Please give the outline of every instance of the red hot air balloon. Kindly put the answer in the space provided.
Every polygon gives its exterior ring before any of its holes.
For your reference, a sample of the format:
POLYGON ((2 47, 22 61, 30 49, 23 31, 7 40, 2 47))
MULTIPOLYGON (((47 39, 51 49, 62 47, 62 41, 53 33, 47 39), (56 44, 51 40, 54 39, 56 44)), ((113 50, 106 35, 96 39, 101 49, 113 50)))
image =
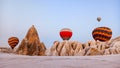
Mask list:
POLYGON ((8 39, 8 43, 13 50, 15 46, 19 43, 19 39, 16 37, 11 37, 8 39))
POLYGON ((71 38, 72 34, 72 30, 68 28, 64 28, 60 30, 60 35, 63 40, 69 40, 71 38))
POLYGON ((93 38, 97 41, 98 40, 103 42, 108 41, 111 39, 112 35, 112 30, 110 28, 106 27, 98 27, 94 29, 92 33, 93 38))

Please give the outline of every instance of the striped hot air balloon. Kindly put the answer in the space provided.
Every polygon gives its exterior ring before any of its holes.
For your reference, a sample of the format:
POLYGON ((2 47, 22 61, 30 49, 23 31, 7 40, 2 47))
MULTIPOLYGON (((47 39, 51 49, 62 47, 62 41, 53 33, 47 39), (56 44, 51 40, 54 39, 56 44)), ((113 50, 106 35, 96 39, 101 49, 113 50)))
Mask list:
POLYGON ((103 41, 101 42, 109 41, 111 39, 112 35, 112 30, 110 28, 106 27, 98 27, 94 29, 92 33, 93 38, 96 40, 103 41))
POLYGON ((8 43, 13 50, 15 46, 19 43, 19 39, 16 37, 11 37, 8 39, 8 43))
POLYGON ((72 34, 72 30, 68 28, 63 28, 62 30, 61 28, 59 35, 60 33, 60 37, 64 40, 69 40, 71 38, 72 34))

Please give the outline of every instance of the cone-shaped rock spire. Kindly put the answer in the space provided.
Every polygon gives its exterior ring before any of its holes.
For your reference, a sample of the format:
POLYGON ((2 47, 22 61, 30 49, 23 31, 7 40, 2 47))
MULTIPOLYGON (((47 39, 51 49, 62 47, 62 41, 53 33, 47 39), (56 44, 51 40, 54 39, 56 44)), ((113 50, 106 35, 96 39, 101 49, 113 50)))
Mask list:
POLYGON ((45 54, 46 47, 45 47, 44 43, 41 43, 36 29, 33 24, 32 26, 28 31, 24 39, 23 39, 16 52, 18 53, 16 54, 29 55, 37 55, 44 56, 45 54))

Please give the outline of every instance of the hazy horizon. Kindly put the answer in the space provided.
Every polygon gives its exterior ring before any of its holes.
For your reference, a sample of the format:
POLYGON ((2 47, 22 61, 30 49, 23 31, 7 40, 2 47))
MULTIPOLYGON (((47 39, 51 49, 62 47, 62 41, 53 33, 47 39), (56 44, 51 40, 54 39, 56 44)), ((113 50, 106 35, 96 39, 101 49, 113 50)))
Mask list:
POLYGON ((40 41, 45 43, 46 47, 51 47, 54 41, 59 40, 57 41, 62 41, 61 37, 59 35, 59 31, 63 28, 69 28, 73 31, 73 35, 70 40, 75 40, 83 43, 88 41, 89 40, 93 40, 92 35, 92 30, 97 27, 104 26, 111 28, 113 32, 112 38, 114 38, 120 35, 119 28, 120 30, 120 18, 120 0, 74 0, 76 1, 70 0, 39 0, 0 0, 0 42, 0 46, 8 46, 8 44, 7 42, 9 37, 13 36, 18 37, 20 41, 19 43, 19 45, 21 41, 25 36, 29 28, 33 25, 34 25, 37 30, 39 35, 40 41), (95 19, 100 16, 102 18, 101 22, 99 22, 95 19))

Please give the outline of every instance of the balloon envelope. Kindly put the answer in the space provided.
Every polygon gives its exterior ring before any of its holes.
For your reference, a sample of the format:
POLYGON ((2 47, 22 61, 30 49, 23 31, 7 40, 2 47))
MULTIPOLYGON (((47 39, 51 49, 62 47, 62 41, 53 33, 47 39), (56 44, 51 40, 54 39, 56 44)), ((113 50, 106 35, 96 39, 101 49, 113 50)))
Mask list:
POLYGON ((16 37, 11 37, 8 39, 8 43, 13 50, 15 46, 19 43, 19 39, 16 37))
POLYGON ((72 30, 68 28, 64 28, 60 30, 60 35, 63 40, 69 40, 71 38, 72 34, 72 30))
POLYGON ((101 21, 101 17, 97 17, 97 21, 100 22, 101 21))
POLYGON ((96 40, 103 41, 101 42, 109 41, 111 39, 112 35, 112 30, 110 28, 106 27, 98 27, 94 29, 92 33, 93 38, 96 40))

